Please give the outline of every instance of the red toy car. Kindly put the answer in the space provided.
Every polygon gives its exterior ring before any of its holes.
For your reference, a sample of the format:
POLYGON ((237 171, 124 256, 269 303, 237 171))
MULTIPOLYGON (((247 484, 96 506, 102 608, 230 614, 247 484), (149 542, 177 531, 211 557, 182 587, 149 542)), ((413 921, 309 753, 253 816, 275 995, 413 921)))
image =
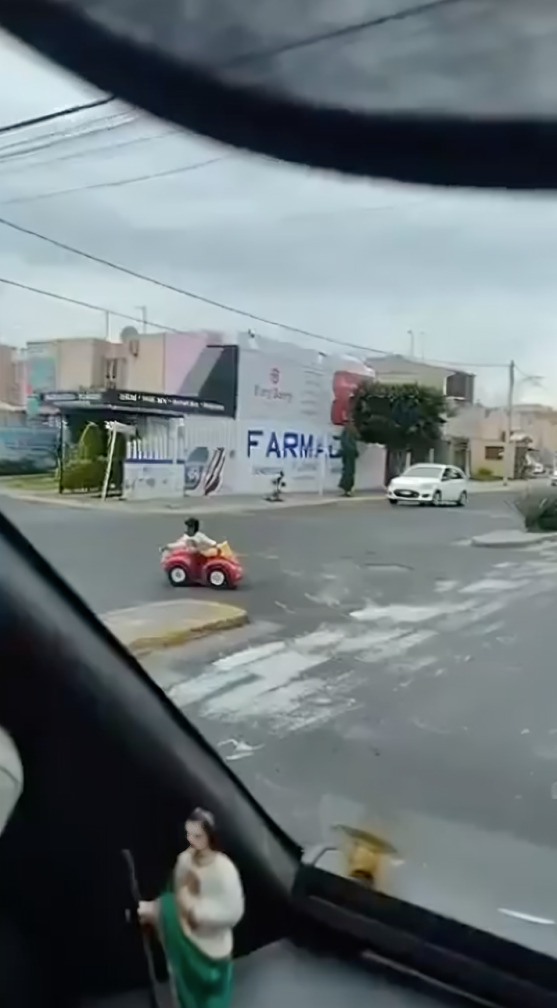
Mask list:
POLYGON ((165 548, 161 552, 161 565, 173 587, 206 586, 218 589, 229 589, 237 587, 243 576, 243 570, 238 558, 229 547, 228 543, 224 542, 217 545, 210 555, 205 555, 180 547, 172 549, 165 548))

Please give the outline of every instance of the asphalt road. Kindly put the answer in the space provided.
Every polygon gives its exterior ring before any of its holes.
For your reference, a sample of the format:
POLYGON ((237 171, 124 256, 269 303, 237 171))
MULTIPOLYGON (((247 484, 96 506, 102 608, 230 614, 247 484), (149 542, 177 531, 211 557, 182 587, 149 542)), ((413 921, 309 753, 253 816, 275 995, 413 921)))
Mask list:
MULTIPOLYGON (((429 577, 449 576, 454 564, 453 553, 443 553, 442 546, 477 533, 518 523, 506 496, 499 493, 474 495, 466 509, 419 510, 412 507, 390 508, 386 502, 351 502, 344 505, 280 510, 280 505, 248 515, 222 514, 205 518, 201 527, 216 539, 227 538, 244 559, 246 582, 231 597, 234 602, 247 608, 254 618, 290 617, 303 625, 316 617, 316 609, 326 613, 332 603, 358 599, 376 579, 390 576, 386 568, 401 567, 421 576, 419 568, 424 557, 429 577)), ((0 510, 18 527, 97 613, 142 603, 175 598, 175 592, 160 571, 158 548, 184 532, 180 515, 124 514, 25 502, 0 496, 0 510)), ((205 589, 188 589, 190 597, 208 598, 205 589)), ((403 589, 397 577, 397 591, 403 589)))
MULTIPOLYGON (((557 716, 553 627, 557 581, 557 549, 547 545, 519 551, 477 549, 465 543, 473 534, 519 524, 504 493, 476 495, 467 509, 391 509, 382 502, 264 512, 243 516, 215 515, 207 525, 208 534, 227 537, 245 558, 247 584, 231 597, 250 611, 252 626, 149 659, 148 668, 219 750, 268 810, 303 843, 312 843, 334 819, 359 816, 364 807, 385 822, 403 809, 505 831, 553 846, 557 813, 557 716)), ((141 602, 177 597, 158 571, 157 547, 181 532, 177 516, 119 515, 3 500, 2 507, 93 608, 100 612, 141 602)))

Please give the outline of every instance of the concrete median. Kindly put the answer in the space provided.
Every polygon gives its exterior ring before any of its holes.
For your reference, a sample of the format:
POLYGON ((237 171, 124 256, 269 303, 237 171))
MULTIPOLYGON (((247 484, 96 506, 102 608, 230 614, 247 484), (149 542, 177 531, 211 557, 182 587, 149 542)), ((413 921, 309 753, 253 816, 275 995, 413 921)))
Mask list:
POLYGON ((180 599, 166 602, 152 603, 114 611, 102 615, 101 619, 107 627, 134 655, 139 656, 161 649, 180 645, 197 638, 241 626, 248 622, 248 614, 244 609, 223 602, 180 599))

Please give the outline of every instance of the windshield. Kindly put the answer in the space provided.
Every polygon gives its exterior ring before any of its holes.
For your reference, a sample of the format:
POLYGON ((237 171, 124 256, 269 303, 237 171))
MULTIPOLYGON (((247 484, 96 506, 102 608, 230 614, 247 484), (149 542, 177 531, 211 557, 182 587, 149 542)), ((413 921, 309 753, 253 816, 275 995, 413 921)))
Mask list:
POLYGON ((403 474, 405 477, 420 478, 438 478, 441 474, 439 467, 429 466, 413 466, 405 470, 403 474))
POLYGON ((552 489, 557 443, 554 367, 555 198, 441 191, 342 179, 266 161, 194 138, 113 101, 29 127, 27 119, 92 101, 85 87, 0 38, 4 110, 3 156, 2 341, 0 348, 0 495, 3 509, 126 645, 277 821, 305 848, 324 842, 344 852, 351 828, 378 834, 390 851, 376 887, 553 952, 557 731, 552 623, 557 575, 557 507, 552 489), (395 485, 399 474, 426 480, 425 486, 395 485), (527 917, 546 923, 522 930, 527 917))

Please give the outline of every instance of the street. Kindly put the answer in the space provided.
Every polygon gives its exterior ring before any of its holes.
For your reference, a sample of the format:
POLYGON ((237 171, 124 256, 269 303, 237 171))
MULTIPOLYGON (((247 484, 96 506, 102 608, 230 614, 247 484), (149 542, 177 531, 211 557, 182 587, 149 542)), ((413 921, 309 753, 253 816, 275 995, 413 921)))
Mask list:
MULTIPOLYGON (((557 805, 551 800, 557 773, 557 721, 553 625, 557 579, 556 547, 540 543, 521 550, 476 548, 467 542, 473 534, 520 526, 506 493, 474 494, 467 509, 391 509, 382 501, 264 511, 243 515, 216 514, 203 523, 209 536, 226 537, 243 558, 247 581, 230 599, 250 611, 250 626, 150 657, 143 664, 221 753, 269 812, 303 844, 315 842, 346 803, 362 803, 382 820, 404 808, 513 833, 541 843, 553 843, 557 805)), ((1 499, 0 506, 96 612, 176 597, 158 568, 157 547, 182 533, 178 515, 117 515, 1 499)))

